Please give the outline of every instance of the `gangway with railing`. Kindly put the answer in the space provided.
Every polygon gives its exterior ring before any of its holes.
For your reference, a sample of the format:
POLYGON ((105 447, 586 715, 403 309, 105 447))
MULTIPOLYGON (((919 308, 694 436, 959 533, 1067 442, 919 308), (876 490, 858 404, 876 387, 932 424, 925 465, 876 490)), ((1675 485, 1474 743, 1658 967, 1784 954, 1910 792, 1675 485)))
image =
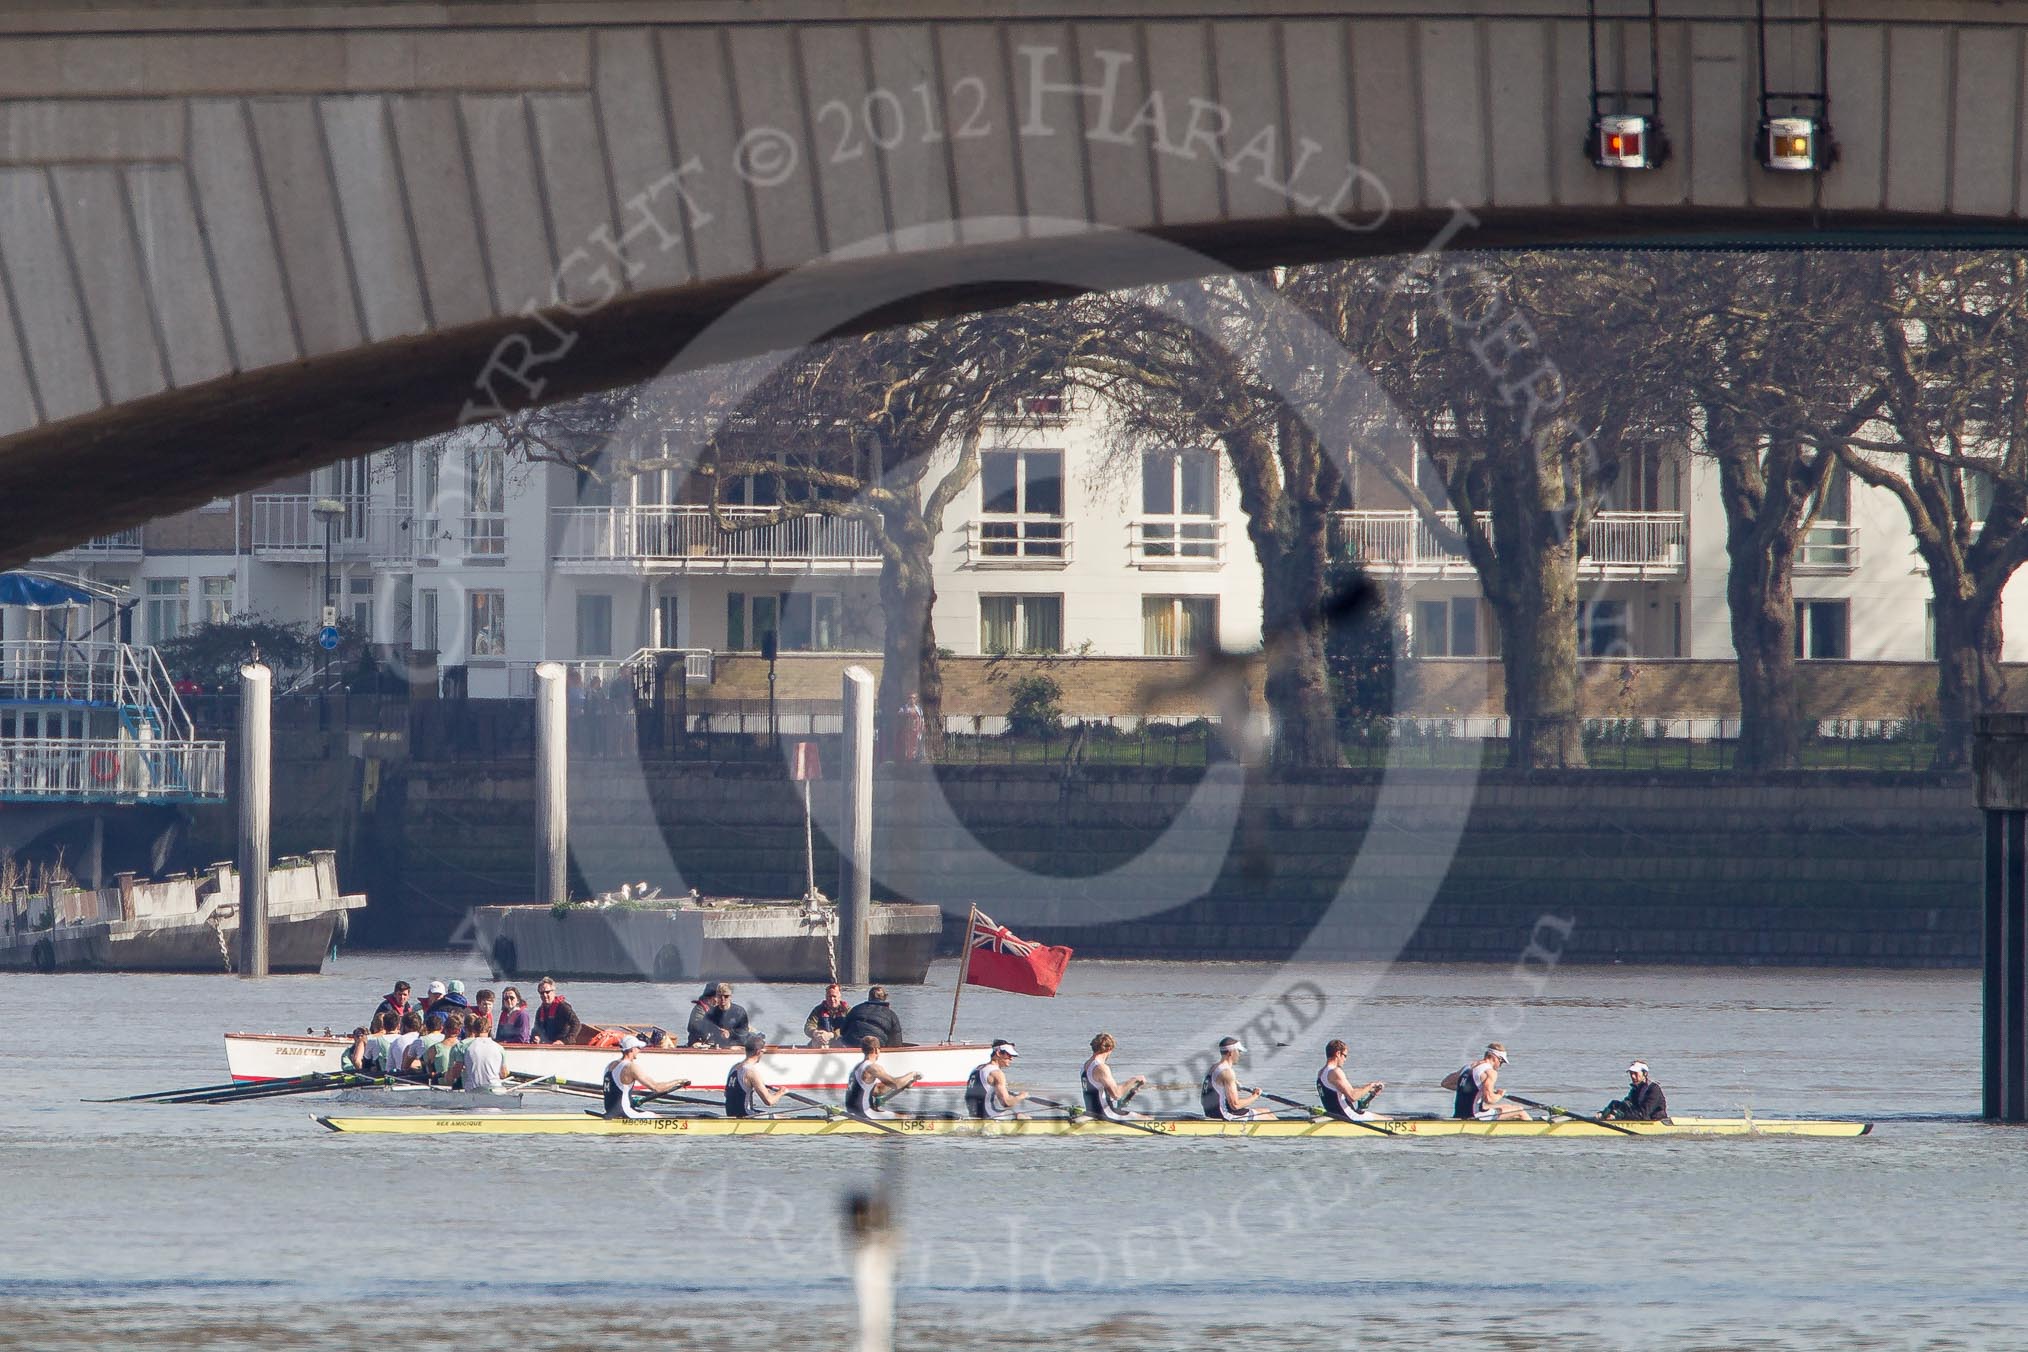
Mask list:
POLYGON ((218 801, 226 797, 224 742, 200 739, 157 651, 114 638, 126 595, 99 583, 43 572, 0 573, 0 605, 37 617, 40 637, 0 638, 0 801, 111 803, 218 801))

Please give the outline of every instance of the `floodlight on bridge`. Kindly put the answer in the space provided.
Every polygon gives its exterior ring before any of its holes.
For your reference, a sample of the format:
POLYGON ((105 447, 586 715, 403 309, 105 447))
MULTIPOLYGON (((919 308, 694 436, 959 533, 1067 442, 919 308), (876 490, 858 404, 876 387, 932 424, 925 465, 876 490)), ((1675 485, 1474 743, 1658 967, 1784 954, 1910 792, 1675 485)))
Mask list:
POLYGON ((1666 135, 1655 118, 1642 114, 1613 113, 1596 115, 1593 119, 1587 149, 1594 164, 1601 168, 1624 170, 1644 170, 1656 168, 1668 158, 1669 147, 1666 135))
POLYGON ((1760 162, 1768 171, 1817 172, 1828 166, 1833 154, 1828 131, 1817 118, 1806 116, 1767 117, 1762 121, 1759 140, 1760 162))

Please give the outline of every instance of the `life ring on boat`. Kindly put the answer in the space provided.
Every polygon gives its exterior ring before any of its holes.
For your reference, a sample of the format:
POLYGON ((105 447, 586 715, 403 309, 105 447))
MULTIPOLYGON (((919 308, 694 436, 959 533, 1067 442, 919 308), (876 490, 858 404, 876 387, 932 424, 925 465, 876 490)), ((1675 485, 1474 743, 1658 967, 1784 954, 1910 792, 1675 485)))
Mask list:
POLYGON ((109 750, 100 750, 92 753, 89 759, 89 772, 94 783, 103 784, 109 783, 117 778, 119 769, 119 759, 117 753, 109 750))

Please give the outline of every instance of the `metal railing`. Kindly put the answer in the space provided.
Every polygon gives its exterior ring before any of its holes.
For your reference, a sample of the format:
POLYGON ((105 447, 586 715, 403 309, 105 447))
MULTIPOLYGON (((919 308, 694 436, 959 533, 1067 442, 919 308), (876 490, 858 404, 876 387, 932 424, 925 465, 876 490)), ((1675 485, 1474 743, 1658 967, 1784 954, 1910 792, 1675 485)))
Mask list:
MULTIPOLYGON (((301 494, 255 494, 250 502, 250 548, 256 557, 312 560, 323 557, 327 528, 312 509, 325 495, 301 494)), ((345 510, 334 518, 329 528, 333 557, 357 558, 369 551, 371 513, 363 498, 338 498, 345 510)))
POLYGON ((1026 565, 1046 567, 1064 567, 1072 560, 1074 522, 1064 517, 1021 516, 973 518, 966 523, 967 562, 976 565, 1026 565))
POLYGON ((701 505, 559 507, 552 510, 556 541, 553 558, 561 564, 630 563, 664 565, 677 572, 797 572, 874 570, 879 566, 879 554, 868 524, 857 519, 812 515, 771 522, 771 508, 724 508, 722 516, 737 529, 721 531, 709 508, 701 505))
POLYGON ((10 640, 0 643, 0 700, 31 704, 59 703, 153 711, 160 722, 162 736, 189 737, 190 721, 156 649, 123 643, 58 640, 10 640))
POLYGON ((1822 573, 1841 573, 1856 570, 1859 560, 1858 527, 1848 523, 1818 523, 1808 529, 1796 552, 1795 564, 1799 572, 1822 573))
MULTIPOLYGON (((713 676, 713 649, 664 649, 642 648, 625 658, 588 658, 552 659, 575 678, 575 687, 586 690, 609 691, 615 679, 630 682, 635 694, 643 700, 652 699, 652 686, 657 658, 665 653, 682 656, 685 682, 709 683, 713 676)), ((531 698, 534 693, 534 670, 541 663, 529 661, 507 662, 508 698, 531 698)))
MULTIPOLYGON (((1598 512, 1587 526, 1584 552, 1577 565, 1581 577, 1648 579, 1684 576, 1687 568, 1687 515, 1680 512, 1598 512)), ((1333 514, 1336 541, 1352 558, 1375 570, 1434 577, 1468 574, 1473 570, 1463 547, 1446 544, 1417 511, 1350 511, 1333 514)), ((1443 525, 1455 531, 1459 517, 1454 511, 1437 514, 1443 525)), ((1479 513, 1476 518, 1491 532, 1490 513, 1479 513)))
POLYGON ((183 799, 223 799, 226 790, 225 745, 223 741, 107 738, 72 739, 0 738, 0 800, 117 801, 183 799))
POLYGON ((88 559, 139 558, 143 552, 143 529, 139 526, 92 538, 46 556, 53 560, 88 559))
POLYGON ((1216 568, 1223 564, 1225 557, 1225 522, 1201 516, 1145 517, 1129 522, 1129 546, 1132 564, 1146 568, 1216 568))

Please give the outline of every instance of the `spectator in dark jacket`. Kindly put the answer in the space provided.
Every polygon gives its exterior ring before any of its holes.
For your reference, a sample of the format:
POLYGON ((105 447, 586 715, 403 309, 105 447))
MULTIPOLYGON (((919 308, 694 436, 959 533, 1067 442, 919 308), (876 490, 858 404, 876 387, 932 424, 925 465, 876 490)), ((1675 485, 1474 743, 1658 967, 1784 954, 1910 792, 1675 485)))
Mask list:
POLYGON ((728 983, 720 982, 705 987, 689 1017, 686 1033, 687 1044, 693 1046, 736 1046, 742 1044, 747 1034, 749 1022, 747 1012, 732 1001, 732 986, 728 983))
POLYGON ((576 1041, 581 1027, 580 1020, 568 1002, 562 998, 552 978, 544 977, 538 985, 539 1004, 534 1017, 533 1042, 567 1044, 576 1041))
POLYGON ((1601 1117, 1640 1121, 1668 1121, 1668 1106, 1661 1086, 1652 1079, 1647 1064, 1641 1061, 1634 1061, 1628 1068, 1630 1087, 1626 1096, 1607 1105, 1601 1113, 1601 1117))
POLYGON ((874 985, 868 991, 868 999, 853 1007, 846 1016, 837 1042, 847 1046, 855 1045, 867 1036, 878 1037, 883 1047, 907 1045, 899 1019, 888 1002, 888 992, 884 986, 874 985))

